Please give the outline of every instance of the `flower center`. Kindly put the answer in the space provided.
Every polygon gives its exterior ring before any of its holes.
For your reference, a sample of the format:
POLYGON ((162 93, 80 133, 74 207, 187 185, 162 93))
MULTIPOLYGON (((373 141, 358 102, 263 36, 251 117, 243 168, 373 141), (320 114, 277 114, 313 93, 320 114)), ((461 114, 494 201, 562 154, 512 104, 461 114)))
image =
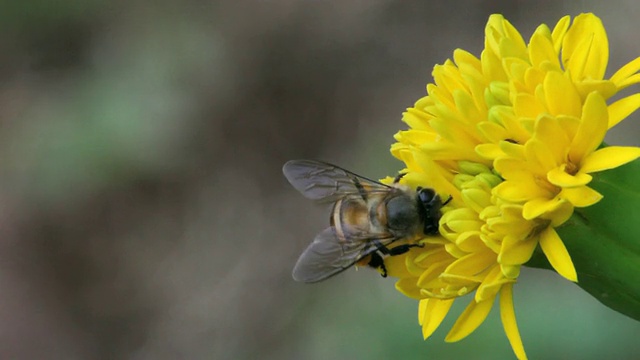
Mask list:
POLYGON ((546 177, 536 176, 534 178, 537 185, 546 190, 551 194, 557 194, 560 190, 560 188, 550 183, 546 177))
POLYGON ((565 172, 571 175, 575 175, 578 172, 579 168, 579 167, 572 162, 571 161, 567 161, 565 168, 565 172))

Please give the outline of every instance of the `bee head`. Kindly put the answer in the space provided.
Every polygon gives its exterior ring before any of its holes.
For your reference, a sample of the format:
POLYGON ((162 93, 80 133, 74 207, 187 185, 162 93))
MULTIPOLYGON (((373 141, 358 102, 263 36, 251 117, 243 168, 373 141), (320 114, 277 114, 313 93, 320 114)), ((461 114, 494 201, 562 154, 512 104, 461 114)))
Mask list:
POLYGON ((433 189, 417 187, 417 194, 418 210, 420 215, 420 219, 424 221, 424 229, 423 231, 425 235, 434 235, 438 233, 439 222, 441 215, 440 211, 443 204, 438 194, 433 189))

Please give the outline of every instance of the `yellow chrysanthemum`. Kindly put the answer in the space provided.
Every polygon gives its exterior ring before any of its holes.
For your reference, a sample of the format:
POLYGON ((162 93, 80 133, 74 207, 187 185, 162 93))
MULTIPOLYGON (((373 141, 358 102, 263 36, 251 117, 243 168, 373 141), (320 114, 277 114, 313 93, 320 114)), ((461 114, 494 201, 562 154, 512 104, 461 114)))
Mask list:
POLYGON ((608 104, 608 100, 622 89, 640 82, 640 57, 618 70, 610 79, 604 79, 608 58, 608 41, 601 22, 594 14, 581 14, 571 24, 568 16, 561 19, 552 31, 545 24, 538 27, 527 44, 515 28, 499 14, 491 16, 486 27, 485 49, 479 59, 464 50, 455 50, 453 59, 433 68, 434 84, 427 85, 427 95, 406 111, 403 119, 411 129, 397 133, 391 153, 406 164, 404 182, 412 186, 431 186, 444 197, 451 195, 453 200, 444 208, 440 226, 441 237, 423 239, 424 247, 412 249, 408 254, 387 260, 389 273, 399 278, 396 287, 406 295, 420 300, 419 320, 426 338, 438 327, 455 298, 475 291, 475 296, 447 337, 447 341, 457 341, 472 332, 486 317, 496 296, 500 293, 500 307, 504 328, 518 358, 526 358, 517 328, 512 299, 512 287, 518 276, 521 265, 529 260, 538 244, 556 271, 571 281, 577 281, 577 275, 568 252, 555 229, 571 216, 575 207, 586 207, 598 202, 603 196, 588 186, 592 173, 617 167, 640 157, 640 149, 636 147, 600 147, 607 131, 640 107, 640 94, 634 94, 608 104))

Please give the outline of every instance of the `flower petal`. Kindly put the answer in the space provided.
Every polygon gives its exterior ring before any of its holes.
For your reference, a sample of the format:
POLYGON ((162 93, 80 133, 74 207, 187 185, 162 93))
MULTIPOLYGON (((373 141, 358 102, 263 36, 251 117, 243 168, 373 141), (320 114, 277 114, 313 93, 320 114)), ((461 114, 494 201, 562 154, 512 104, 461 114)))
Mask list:
POLYGON ((640 83, 640 74, 635 74, 617 84, 616 84, 619 90, 626 88, 626 87, 640 83))
POLYGON ((504 239, 498 259, 498 263, 509 265, 523 264, 529 261, 538 243, 537 237, 531 237, 523 240, 508 236, 504 239))
POLYGON ((562 187, 573 187, 582 186, 588 184, 592 180, 591 176, 583 172, 578 172, 577 174, 573 175, 568 174, 565 170, 567 165, 563 165, 550 170, 547 174, 547 178, 549 182, 557 186, 562 187))
POLYGON ((569 158, 572 163, 577 164, 581 163, 581 160, 595 150, 602 142, 608 127, 608 111, 606 103, 600 94, 593 92, 588 95, 583 107, 581 121, 576 134, 573 140, 569 154, 569 158))
POLYGON ((589 173, 612 169, 632 161, 640 157, 640 148, 634 147, 611 146, 600 149, 596 151, 586 158, 583 162, 580 169, 581 172, 589 173))
POLYGON ((569 69, 573 80, 576 81, 587 78, 596 79, 603 79, 607 67, 609 52, 608 41, 605 29, 600 19, 591 13, 587 13, 576 16, 564 39, 562 51, 562 58, 565 69, 569 69))
POLYGON ((487 317, 492 307, 494 298, 490 298, 478 303, 474 298, 461 315, 460 315, 450 331, 445 338, 445 342, 455 342, 463 339, 475 330, 487 317))
POLYGON ((420 309, 424 316, 419 315, 419 319, 421 319, 422 331, 425 340, 437 329, 450 309, 454 301, 454 298, 450 299, 437 299, 434 298, 430 299, 425 299, 420 301, 420 309))
POLYGON ((502 273, 500 266, 494 266, 492 270, 487 274, 481 284, 476 291, 475 298, 476 302, 480 302, 489 299, 494 299, 497 294, 502 286, 507 283, 513 282, 515 280, 506 278, 502 273))
POLYGON ((492 251, 485 250, 484 252, 478 252, 469 254, 455 261, 448 266, 444 272, 450 274, 466 276, 471 276, 476 275, 484 271, 491 266, 491 264, 495 262, 496 256, 492 251))
POLYGON ((541 215, 552 212, 562 205, 566 200, 559 197, 555 197, 551 199, 545 198, 539 198, 531 200, 526 203, 523 208, 523 217, 527 220, 531 220, 541 216, 541 215))
POLYGON ((513 300, 513 289, 512 291, 513 284, 506 284, 501 288, 500 295, 500 313, 501 319, 506 335, 515 354, 518 359, 527 359, 517 325, 513 300))
POLYGON ((477 146, 476 146, 475 150, 477 154, 481 156, 482 158, 492 160, 504 154, 504 153, 498 145, 494 144, 481 144, 477 146))
POLYGON ((466 205, 478 213, 479 213, 485 208, 491 205, 490 194, 486 191, 476 188, 471 188, 462 190, 462 196, 464 201, 466 205))
POLYGON ((556 24, 552 32, 551 36, 554 44, 554 48, 557 54, 559 54, 562 45, 562 41, 569 27, 571 19, 568 15, 561 18, 556 24))
POLYGON ((640 57, 639 57, 628 63, 619 69, 609 80, 618 86, 625 80, 640 71, 640 57))
POLYGON ((617 125, 621 121, 637 110, 640 106, 640 94, 635 94, 623 98, 615 102, 608 107, 609 113, 609 118, 608 127, 609 129, 617 125))
POLYGON ((517 203, 524 201, 528 201, 535 198, 542 197, 548 197, 552 195, 549 191, 537 185, 535 181, 532 179, 527 181, 505 181, 501 183, 493 189, 493 194, 500 198, 510 202, 517 203))
POLYGON ((545 101, 549 110, 552 115, 566 115, 579 116, 581 111, 581 105, 582 101, 573 84, 569 79, 560 72, 552 71, 554 72, 549 72, 545 78, 543 85, 545 97, 545 101))
POLYGON ((535 139, 545 144, 555 158, 555 162, 559 164, 563 163, 566 159, 570 142, 570 140, 560 123, 556 118, 548 115, 544 115, 537 118, 535 125, 535 139))
POLYGON ((570 256, 564 244, 553 227, 547 227, 540 235, 540 245, 549 262, 560 275, 573 282, 577 282, 577 274, 570 256))
POLYGON ((515 279, 519 276, 520 272, 521 265, 508 265, 502 264, 501 263, 500 268, 505 277, 509 279, 515 279))
POLYGON ((558 198, 567 200, 572 203, 576 207, 585 207, 590 206, 600 201, 603 196, 598 192, 594 190, 587 186, 580 186, 582 187, 568 188, 563 188, 559 195, 558 193, 558 198))
POLYGON ((529 43, 529 55, 531 63, 534 67, 539 67, 544 61, 558 63, 558 57, 551 39, 547 36, 538 31, 531 36, 529 43))
POLYGON ((397 281, 395 285, 396 290, 408 297, 413 299, 420 300, 424 297, 420 294, 420 288, 418 288, 416 282, 416 278, 412 277, 404 278, 397 281))
POLYGON ((557 161, 557 157, 547 145, 538 139, 533 137, 525 146, 525 152, 529 165, 533 167, 534 172, 541 175, 546 173, 560 164, 557 161))

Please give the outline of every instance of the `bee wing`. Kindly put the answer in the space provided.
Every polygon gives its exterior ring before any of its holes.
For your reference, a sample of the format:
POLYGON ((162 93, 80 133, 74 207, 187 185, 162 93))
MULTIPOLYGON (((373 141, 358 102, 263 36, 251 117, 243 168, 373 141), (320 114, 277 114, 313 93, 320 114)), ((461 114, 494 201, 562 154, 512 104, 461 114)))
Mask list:
POLYGON ((314 240, 301 255, 293 270, 293 276, 294 280, 307 283, 314 283, 324 280, 341 272, 351 267, 357 262, 377 249, 372 240, 378 239, 383 246, 391 243, 397 239, 389 235, 382 235, 378 237, 374 235, 369 235, 363 234, 359 236, 352 236, 349 241, 341 241, 337 235, 334 227, 329 227, 317 235, 314 240))
POLYGON ((338 199, 350 194, 359 194, 378 191, 388 191, 390 187, 376 181, 366 178, 334 165, 318 161, 310 160, 293 160, 286 163, 283 167, 283 172, 285 176, 292 185, 295 188, 306 197, 313 200, 330 201, 335 201, 338 199))

